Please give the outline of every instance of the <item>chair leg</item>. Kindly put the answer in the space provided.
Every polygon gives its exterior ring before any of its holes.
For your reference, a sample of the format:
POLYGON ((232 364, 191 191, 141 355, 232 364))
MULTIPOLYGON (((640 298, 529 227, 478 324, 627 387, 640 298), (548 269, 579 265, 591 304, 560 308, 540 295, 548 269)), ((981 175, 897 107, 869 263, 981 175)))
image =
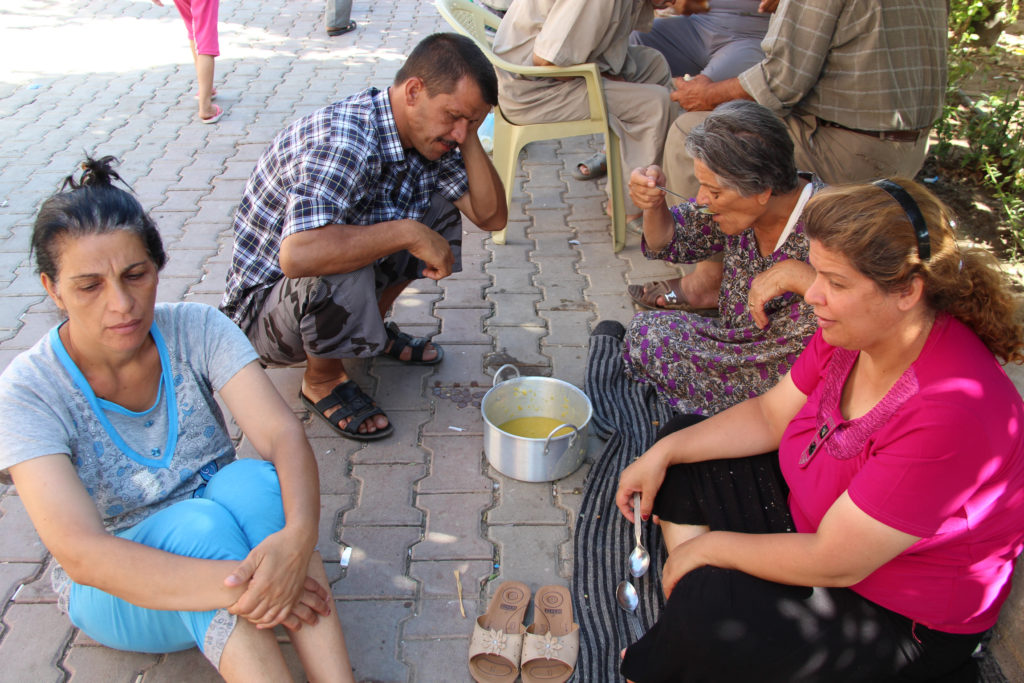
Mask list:
MULTIPOLYGON (((516 167, 521 146, 520 141, 516 133, 500 116, 496 110, 493 160, 493 164, 505 190, 506 205, 510 206, 511 197, 515 181, 516 167)), ((502 245, 506 243, 507 229, 491 233, 491 237, 494 244, 502 245)))
POLYGON ((605 137, 607 150, 608 168, 607 182, 609 183, 612 214, 613 251, 618 252, 624 247, 626 239, 625 199, 623 189, 623 174, 619 136, 610 127, 605 137))

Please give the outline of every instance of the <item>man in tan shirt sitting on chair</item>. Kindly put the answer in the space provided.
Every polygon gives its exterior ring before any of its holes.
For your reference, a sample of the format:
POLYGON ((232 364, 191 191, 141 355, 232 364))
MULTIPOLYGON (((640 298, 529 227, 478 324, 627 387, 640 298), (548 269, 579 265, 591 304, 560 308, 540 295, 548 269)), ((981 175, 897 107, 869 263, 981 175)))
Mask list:
MULTIPOLYGON (((672 3, 665 0, 515 0, 502 20, 493 44, 493 53, 511 62, 526 65, 551 65, 564 66, 595 62, 604 76, 604 92, 612 129, 620 136, 625 185, 629 169, 660 162, 669 125, 680 111, 670 98, 671 79, 668 65, 661 53, 650 47, 628 45, 632 30, 648 31, 652 25, 654 9, 668 6, 672 3)), ((514 123, 535 123, 582 119, 589 114, 584 79, 529 78, 498 71, 499 101, 502 112, 514 123)), ((581 165, 576 177, 597 177, 598 162, 590 159, 581 165)), ((624 187, 627 219, 639 219, 642 213, 632 204, 624 187)))

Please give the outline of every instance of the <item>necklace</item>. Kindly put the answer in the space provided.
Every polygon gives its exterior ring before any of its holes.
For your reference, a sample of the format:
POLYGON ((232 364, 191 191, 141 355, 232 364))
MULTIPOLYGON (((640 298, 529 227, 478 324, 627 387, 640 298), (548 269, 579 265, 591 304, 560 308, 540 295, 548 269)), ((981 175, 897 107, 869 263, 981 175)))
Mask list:
MULTIPOLYGON (((115 446, 136 463, 149 467, 168 467, 173 456, 178 438, 179 427, 176 394, 172 378, 169 357, 163 338, 154 320, 150 332, 156 346, 161 364, 160 383, 154 407, 158 405, 162 394, 166 391, 167 423, 168 430, 163 452, 155 456, 144 456, 131 448, 110 421, 102 404, 83 374, 67 351, 60 337, 60 325, 50 331, 50 342, 59 360, 77 387, 86 398, 96 418, 104 429, 115 446)), ((117 405, 103 400, 124 414, 134 414, 117 405)))

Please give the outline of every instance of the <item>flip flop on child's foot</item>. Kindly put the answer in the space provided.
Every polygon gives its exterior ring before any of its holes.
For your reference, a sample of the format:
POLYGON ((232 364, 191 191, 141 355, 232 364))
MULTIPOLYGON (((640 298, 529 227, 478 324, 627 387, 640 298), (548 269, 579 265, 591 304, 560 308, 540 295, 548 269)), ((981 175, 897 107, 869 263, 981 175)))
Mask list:
POLYGON ((215 123, 220 120, 224 113, 224 110, 218 105, 213 105, 214 110, 214 114, 206 118, 200 117, 200 121, 204 124, 211 124, 215 123))
POLYGON ((327 397, 315 403, 300 390, 299 397, 302 403, 314 414, 321 418, 336 432, 344 438, 359 441, 372 441, 386 437, 393 433, 393 425, 389 423, 386 427, 372 432, 360 432, 359 428, 369 419, 379 415, 387 416, 364 391, 351 379, 335 387, 327 397), (348 422, 344 426, 340 425, 347 418, 348 422), (332 408, 338 408, 333 412, 327 414, 332 408))

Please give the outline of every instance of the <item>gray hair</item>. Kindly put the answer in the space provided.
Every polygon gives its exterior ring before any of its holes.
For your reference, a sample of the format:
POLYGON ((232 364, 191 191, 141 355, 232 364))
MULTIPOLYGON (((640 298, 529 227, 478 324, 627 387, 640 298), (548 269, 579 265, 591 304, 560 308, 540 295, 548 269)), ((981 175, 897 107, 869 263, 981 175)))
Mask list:
POLYGON ((784 124, 769 109, 752 101, 738 100, 721 104, 700 124, 691 131, 686 140, 686 151, 694 160, 699 160, 718 176, 723 185, 738 192, 742 196, 750 196, 770 189, 774 195, 785 194, 797 188, 797 171, 794 159, 794 146, 784 124))

